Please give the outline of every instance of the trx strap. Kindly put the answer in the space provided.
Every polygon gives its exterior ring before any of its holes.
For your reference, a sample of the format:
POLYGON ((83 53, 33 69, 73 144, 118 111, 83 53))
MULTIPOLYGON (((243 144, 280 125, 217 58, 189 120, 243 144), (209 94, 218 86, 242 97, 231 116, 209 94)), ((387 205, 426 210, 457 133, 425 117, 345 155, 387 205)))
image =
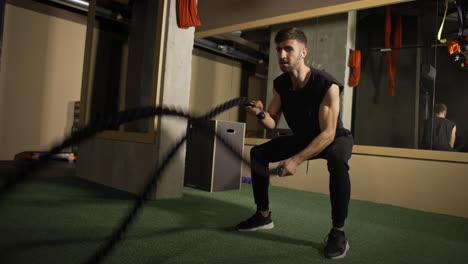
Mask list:
POLYGON ((437 39, 438 39, 440 43, 444 43, 447 41, 444 37, 444 39, 441 39, 441 36, 444 25, 446 18, 448 7, 448 0, 445 0, 445 9, 443 19, 440 27, 438 32, 437 39))
POLYGON ((392 29, 391 26, 391 11, 390 6, 386 6, 385 35, 385 41, 386 57, 388 69, 389 81, 389 85, 388 92, 389 96, 394 96, 395 92, 395 81, 396 65, 398 49, 401 49, 402 37, 401 33, 402 27, 402 17, 398 16, 396 24, 396 28, 394 34, 393 45, 393 49, 391 48, 390 39, 392 29))
POLYGON ((459 26, 458 36, 460 36, 461 37, 463 35, 464 23, 465 25, 464 20, 465 13, 462 9, 462 4, 464 3, 458 3, 456 7, 457 9, 458 18, 459 26))
POLYGON ((195 27, 201 26, 201 21, 199 20, 197 8, 197 1, 195 0, 178 0, 177 6, 178 12, 178 26, 181 28, 186 28, 194 26, 195 27))
POLYGON ((360 79, 361 67, 361 51, 359 50, 351 50, 349 57, 349 61, 348 65, 351 69, 350 77, 349 78, 348 85, 352 87, 356 87, 359 83, 360 79))

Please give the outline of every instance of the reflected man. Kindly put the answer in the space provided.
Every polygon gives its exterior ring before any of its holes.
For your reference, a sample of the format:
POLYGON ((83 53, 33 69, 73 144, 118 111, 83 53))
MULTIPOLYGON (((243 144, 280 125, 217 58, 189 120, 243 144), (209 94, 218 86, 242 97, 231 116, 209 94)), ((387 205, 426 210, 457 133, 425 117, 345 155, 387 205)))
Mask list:
POLYGON ((447 105, 440 103, 434 106, 434 117, 426 121, 424 128, 424 132, 422 142, 422 148, 427 149, 447 151, 454 151, 454 147, 456 135, 456 127, 455 123, 446 118, 447 114, 447 105))

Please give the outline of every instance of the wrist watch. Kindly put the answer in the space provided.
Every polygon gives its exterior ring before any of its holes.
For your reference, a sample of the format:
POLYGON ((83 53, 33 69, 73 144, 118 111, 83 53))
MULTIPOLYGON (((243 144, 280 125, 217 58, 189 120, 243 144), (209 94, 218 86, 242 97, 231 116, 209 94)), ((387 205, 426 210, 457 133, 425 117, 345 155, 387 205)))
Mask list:
POLYGON ((259 114, 257 114, 257 118, 261 120, 262 120, 266 117, 265 112, 261 109, 259 110, 261 110, 259 114))

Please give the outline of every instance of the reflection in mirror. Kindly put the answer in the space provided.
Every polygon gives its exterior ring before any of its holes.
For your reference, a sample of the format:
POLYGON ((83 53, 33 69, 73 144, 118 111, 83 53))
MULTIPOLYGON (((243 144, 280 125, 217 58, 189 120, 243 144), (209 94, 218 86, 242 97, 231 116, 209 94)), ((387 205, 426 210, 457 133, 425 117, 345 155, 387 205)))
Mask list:
MULTIPOLYGON (((462 103, 467 100, 468 89, 462 89, 463 84, 467 83, 468 72, 460 67, 459 63, 454 62, 454 56, 449 53, 446 45, 437 40, 437 35, 445 10, 444 1, 418 1, 357 11, 354 22, 351 13, 339 14, 292 22, 287 24, 299 27, 305 31, 310 43, 308 47, 309 53, 306 61, 308 65, 328 72, 345 84, 345 70, 348 65, 347 57, 350 40, 353 48, 361 51, 362 57, 360 68, 361 72, 359 84, 352 89, 353 95, 342 100, 352 100, 352 115, 348 124, 355 137, 356 144, 363 145, 405 148, 421 148, 426 123, 433 118, 434 104, 440 102, 448 106, 447 118, 456 124, 457 133, 454 148, 460 151, 466 151, 467 125, 468 110, 462 103), (393 71, 394 87, 390 87, 389 68, 393 71), (389 30, 388 38, 386 46, 386 26, 389 30), (401 16, 401 28, 397 23, 401 16), (355 25, 355 43, 353 41, 355 25)), ((267 90, 261 91, 250 87, 248 79, 243 76, 240 95, 262 100, 267 105, 271 97, 273 79, 281 73, 278 66, 274 46, 270 45, 273 37, 278 29, 285 24, 230 33, 205 39, 215 43, 210 45, 229 58, 233 58, 234 54, 227 54, 232 44, 238 50, 246 51, 253 46, 262 47, 259 52, 268 58, 258 57, 250 62, 242 62, 242 72, 249 72, 248 76, 267 76, 262 85, 257 86, 267 90), (265 65, 259 66, 260 60, 265 65)), ((281 122, 278 131, 267 134, 254 118, 241 113, 238 121, 247 121, 247 137, 269 137, 288 132, 288 126, 281 122)), ((453 7, 449 7, 442 36, 447 38, 457 29, 458 21, 453 12, 453 7)), ((429 128, 431 136, 436 133, 435 129, 429 128)), ((205 48, 209 53, 211 48, 205 48)))
MULTIPOLYGON (((455 57, 448 52, 447 46, 436 38, 444 17, 445 9, 444 1, 416 1, 408 3, 359 11, 356 38, 356 48, 362 51, 361 81, 354 94, 354 116, 353 128, 356 144, 392 147, 466 151, 465 143, 468 125, 466 118, 468 112, 464 104, 468 94, 460 84, 468 82, 468 72, 455 62, 455 57), (444 120, 433 106, 439 102, 453 107, 444 120), (394 62, 394 89, 391 86, 390 70, 394 62), (390 47, 385 45, 386 29, 389 29, 390 47), (452 136, 455 127, 448 119, 455 122, 457 134, 452 136), (401 32, 397 22, 401 17, 401 32), (401 43, 398 42, 397 34, 401 34, 401 43), (386 16, 388 11, 392 16, 386 16), (401 48, 394 48, 400 44, 401 48)), ((461 38, 455 34, 459 28, 459 20, 455 15, 456 8, 451 0, 441 38, 461 38)))
MULTIPOLYGON (((95 120, 113 113, 127 109, 155 104, 152 101, 154 86, 153 76, 155 37, 157 26, 158 1, 146 0, 132 1, 98 0, 91 56, 90 77, 91 92, 90 107, 90 119, 95 120)), ((149 122, 145 120, 141 120, 113 128, 116 130, 130 132, 148 132, 149 122)))
MULTIPOLYGON (((446 118, 454 123, 456 132, 454 136, 455 140, 452 150, 463 152, 468 152, 468 109, 467 105, 468 99, 468 21, 468 5, 466 1, 449 1, 446 18, 442 31, 441 39, 447 40, 444 46, 438 46, 436 55, 435 102, 445 104, 447 108, 446 118), (459 19, 464 16, 463 20, 459 19)), ((439 25, 442 23, 445 11, 445 6, 442 1, 438 1, 439 25)), ((431 133, 434 137, 442 133, 436 124, 432 125, 431 133)), ((444 133, 450 134, 451 130, 444 133)))
POLYGON ((434 98, 434 76, 429 75, 424 69, 428 68, 433 69, 435 62, 434 56, 436 41, 434 32, 436 25, 437 14, 436 9, 426 5, 427 0, 358 11, 356 38, 356 49, 361 50, 362 55, 361 66, 361 81, 354 91, 354 116, 353 128, 356 144, 378 146, 406 148, 418 148, 422 124, 432 112, 432 102, 434 98), (400 18, 402 23, 397 25, 400 18))
POLYGON ((456 127, 455 123, 446 118, 447 114, 447 107, 445 104, 437 103, 434 107, 433 117, 425 121, 422 141, 421 146, 424 149, 432 150, 451 151, 456 150, 454 149, 456 137, 456 127))

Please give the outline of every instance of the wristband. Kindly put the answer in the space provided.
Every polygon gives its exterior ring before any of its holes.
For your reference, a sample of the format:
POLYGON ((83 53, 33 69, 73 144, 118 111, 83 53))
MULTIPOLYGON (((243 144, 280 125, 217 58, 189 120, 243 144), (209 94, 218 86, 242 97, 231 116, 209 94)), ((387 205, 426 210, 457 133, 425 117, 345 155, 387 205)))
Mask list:
POLYGON ((256 115, 258 119, 263 120, 266 116, 263 110, 262 109, 260 113, 256 115))

